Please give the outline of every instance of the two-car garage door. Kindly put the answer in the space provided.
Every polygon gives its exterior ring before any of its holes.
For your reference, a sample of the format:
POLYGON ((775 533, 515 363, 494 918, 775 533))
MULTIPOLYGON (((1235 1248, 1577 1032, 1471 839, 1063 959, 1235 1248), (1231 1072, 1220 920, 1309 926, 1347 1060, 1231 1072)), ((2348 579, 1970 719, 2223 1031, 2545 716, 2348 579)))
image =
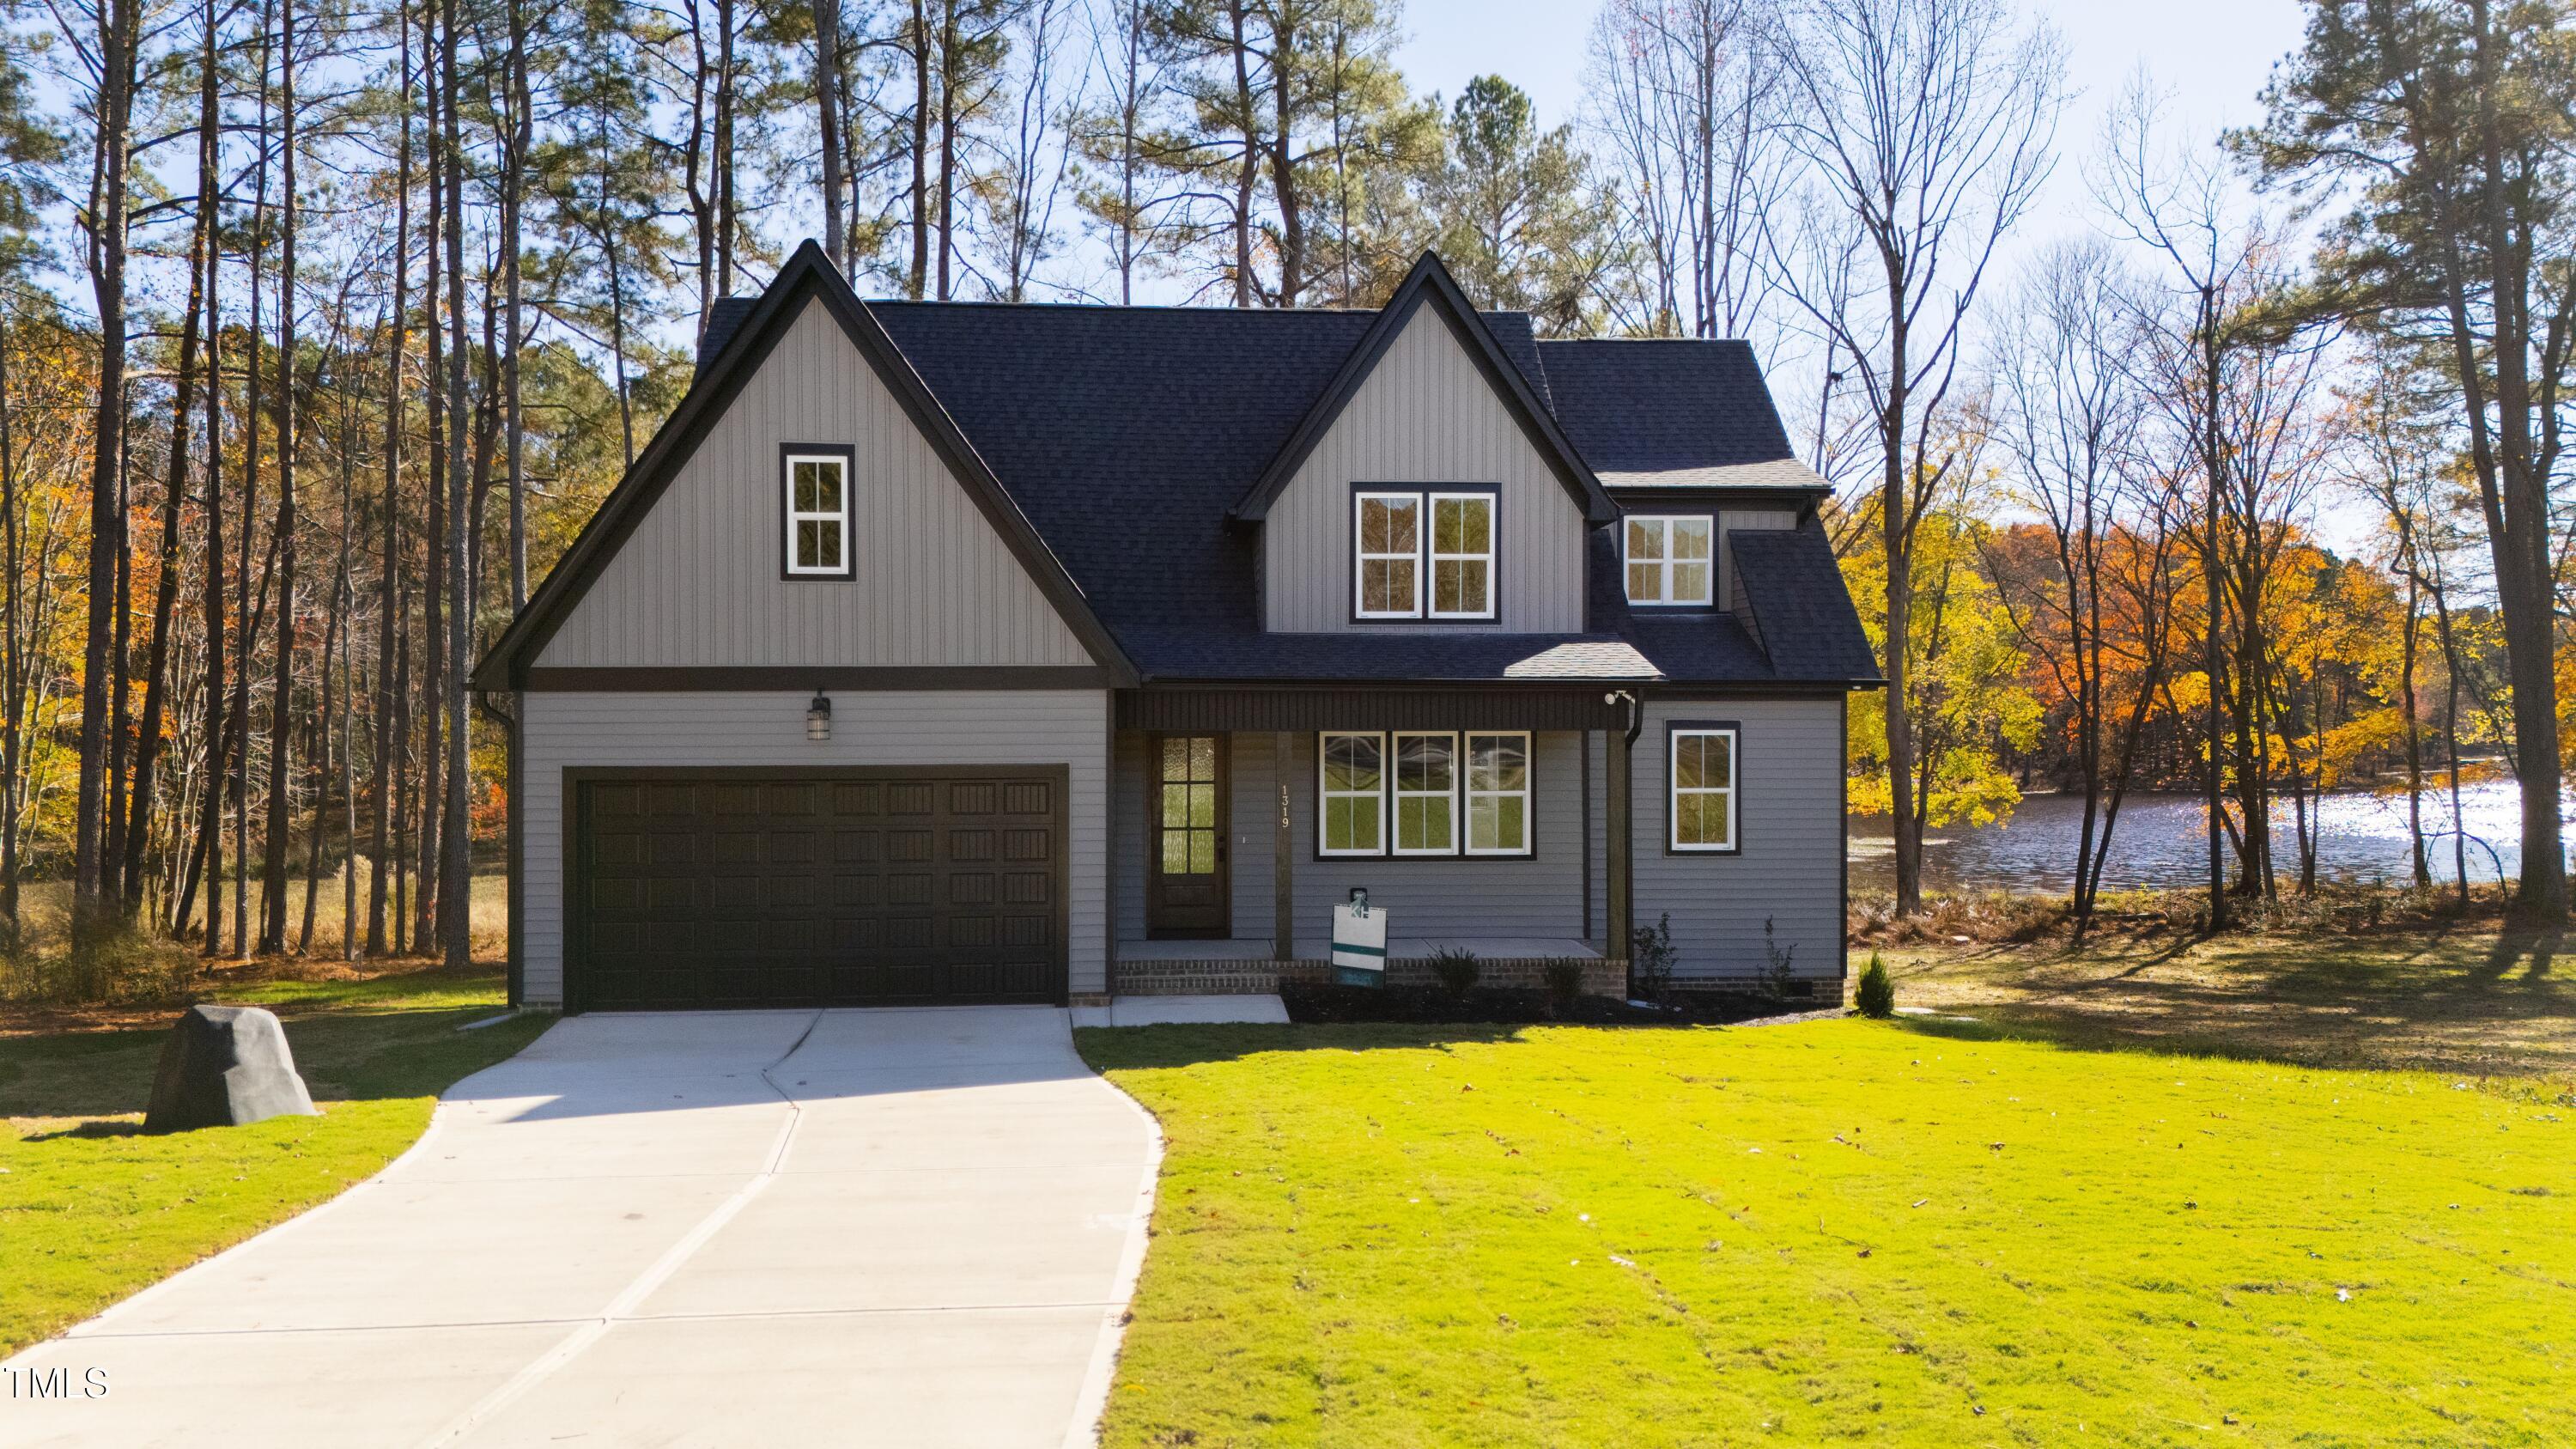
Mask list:
POLYGON ((567 911, 567 1004, 574 1010, 1062 1001, 1065 989, 1065 772, 1059 767, 937 769, 590 771, 568 781, 572 810, 567 911))

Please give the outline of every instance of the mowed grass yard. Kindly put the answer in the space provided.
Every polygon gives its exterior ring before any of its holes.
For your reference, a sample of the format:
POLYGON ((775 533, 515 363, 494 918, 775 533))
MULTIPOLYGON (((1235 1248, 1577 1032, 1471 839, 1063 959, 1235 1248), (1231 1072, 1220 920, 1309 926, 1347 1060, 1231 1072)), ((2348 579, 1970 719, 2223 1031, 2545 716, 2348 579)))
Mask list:
POLYGON ((0 1134, 0 1355, 46 1337, 162 1277, 330 1197, 375 1172, 420 1137, 439 1090, 525 1046, 547 1023, 532 1017, 461 1034, 455 1027, 500 1011, 505 987, 497 967, 461 973, 415 968, 365 979, 261 981, 207 986, 209 1000, 269 1006, 281 1015, 299 1067, 324 1115, 157 1136, 141 1134, 140 1124, 170 1009, 94 1013, 67 1023, 60 1016, 0 1018, 0 1112, 11 1130, 0 1134))
POLYGON ((1078 1033, 1082 1052, 1158 1115, 1168 1142, 1154 1233, 1108 1412, 1105 1442, 1120 1449, 1278 1445, 1622 1446, 1856 1442, 1922 1445, 2563 1445, 2576 1442, 2576 1100, 2565 1083, 2084 1048, 2035 1038, 2027 1015, 2003 1032, 1974 1022, 1830 1021, 1721 1029, 1168 1027, 1078 1033))

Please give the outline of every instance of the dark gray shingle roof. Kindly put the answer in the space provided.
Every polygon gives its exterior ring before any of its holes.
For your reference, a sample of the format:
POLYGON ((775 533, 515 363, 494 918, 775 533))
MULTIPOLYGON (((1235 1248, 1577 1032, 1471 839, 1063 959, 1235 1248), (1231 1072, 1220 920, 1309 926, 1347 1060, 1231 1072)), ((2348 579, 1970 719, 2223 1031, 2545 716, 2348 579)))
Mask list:
MULTIPOLYGON (((1411 633, 1267 634, 1259 627, 1257 529, 1228 524, 1227 511, 1268 464, 1374 321, 1373 313, 876 301, 867 305, 1082 589, 1091 607, 1149 679, 1290 679, 1587 680, 1665 677, 1715 682, 1824 683, 1875 677, 1830 647, 1798 653, 1796 668, 1779 668, 1738 621, 1722 614, 1689 620, 1632 618, 1621 596, 1613 529, 1595 531, 1591 631, 1581 635, 1504 635, 1468 628, 1411 633)), ((1619 457, 1747 461, 1687 440, 1689 428, 1666 417, 1633 445, 1578 410, 1609 405, 1603 391, 1622 378, 1666 410, 1695 388, 1707 409, 1780 429, 1748 350, 1737 344, 1646 344, 1632 357, 1618 344, 1536 342, 1525 314, 1483 314, 1497 342, 1585 453, 1599 446, 1619 457), (1674 359, 1676 377, 1637 387, 1656 357, 1674 359), (1562 356, 1582 382, 1571 388, 1554 372, 1562 356)), ((1803 554, 1764 574, 1766 591, 1792 590, 1781 614, 1851 609, 1828 553, 1812 581, 1785 585, 1775 576, 1817 566, 1803 554)), ((1764 447, 1732 421, 1716 429, 1742 454, 1764 447)))
POLYGON ((1596 472, 1626 474, 1733 466, 1792 458, 1791 448, 1750 345, 1736 340, 1584 340, 1550 340, 1536 345, 1561 424, 1596 472))

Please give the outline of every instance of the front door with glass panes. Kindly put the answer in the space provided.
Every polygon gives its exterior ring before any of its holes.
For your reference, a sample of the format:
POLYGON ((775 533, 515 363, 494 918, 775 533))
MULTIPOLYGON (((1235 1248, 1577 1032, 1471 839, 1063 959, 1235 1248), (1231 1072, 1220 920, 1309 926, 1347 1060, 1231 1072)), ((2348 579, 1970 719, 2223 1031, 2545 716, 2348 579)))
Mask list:
POLYGON ((1227 870, 1226 741, 1225 735, 1176 735, 1151 736, 1150 867, 1148 878, 1148 934, 1156 938, 1221 939, 1230 935, 1230 895, 1227 870))

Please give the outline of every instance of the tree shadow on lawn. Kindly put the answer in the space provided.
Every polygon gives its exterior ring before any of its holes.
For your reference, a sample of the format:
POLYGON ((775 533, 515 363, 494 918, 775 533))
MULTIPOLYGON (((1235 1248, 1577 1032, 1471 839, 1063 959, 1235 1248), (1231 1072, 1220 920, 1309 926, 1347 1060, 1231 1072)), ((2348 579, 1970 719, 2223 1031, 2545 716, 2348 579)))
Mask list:
MULTIPOLYGON (((1977 1025, 2084 1049, 2174 1052, 2341 1068, 2421 1069, 2456 1075, 2576 1078, 2576 969, 2559 959, 2559 935, 2462 932, 2410 939, 2225 937, 2137 957, 2113 947, 1973 966, 1973 980, 1959 979, 1955 962, 1909 972, 1912 999, 1973 1016, 1977 1025)), ((1969 1024, 1912 1018, 1906 1024, 1919 1032, 1964 1034, 1969 1024)))

